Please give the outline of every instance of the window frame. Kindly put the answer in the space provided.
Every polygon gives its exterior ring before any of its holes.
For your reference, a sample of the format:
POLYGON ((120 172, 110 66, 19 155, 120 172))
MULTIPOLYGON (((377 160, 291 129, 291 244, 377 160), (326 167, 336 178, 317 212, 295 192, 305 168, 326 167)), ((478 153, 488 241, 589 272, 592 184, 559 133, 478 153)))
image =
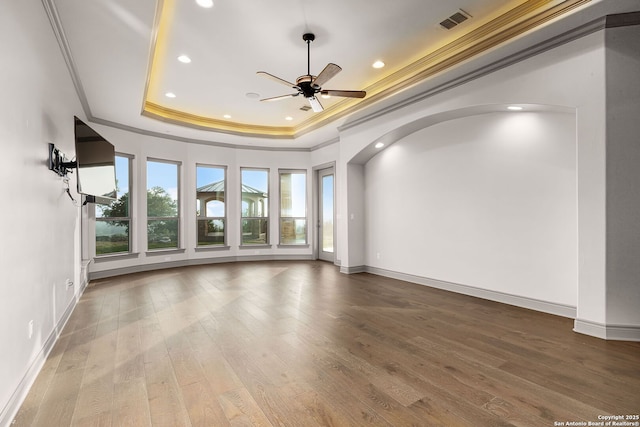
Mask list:
POLYGON ((240 225, 239 229, 240 235, 240 248, 271 247, 270 219, 271 219, 270 211, 271 207, 270 180, 270 168, 252 167, 240 167, 239 191, 240 193, 240 225), (242 208, 243 199, 242 195, 243 177, 243 171, 264 171, 267 175, 267 181, 266 179, 267 187, 266 191, 267 197, 267 202, 264 211, 267 216, 257 217, 244 217, 242 208), (243 232, 243 220, 266 220, 266 234, 264 243, 244 243, 243 232))
MULTIPOLYGON (((198 202, 197 187, 198 167, 217 169, 221 169, 223 172, 224 190, 223 188, 224 198, 224 217, 219 217, 199 216, 196 209, 195 219, 196 231, 195 229, 196 250, 206 250, 225 249, 229 248, 228 243, 228 203, 229 199, 228 188, 228 173, 227 175, 228 167, 225 165, 216 165, 201 163, 196 163, 195 166, 195 198, 198 202), (223 220, 224 228, 223 244, 199 245, 198 225, 200 220, 223 220)), ((206 214, 206 204, 200 207, 206 214)))
POLYGON ((147 254, 154 253, 172 251, 183 251, 181 241, 182 234, 181 231, 182 220, 181 199, 181 173, 182 161, 169 160, 151 157, 147 157, 145 165, 145 209, 146 217, 145 230, 147 254), (174 217, 165 216, 161 217, 153 217, 149 216, 148 205, 149 177, 149 162, 170 164, 176 166, 176 185, 177 189, 176 210, 176 216, 174 217), (163 220, 177 220, 177 224, 176 247, 156 248, 149 248, 149 236, 148 227, 150 221, 161 221, 163 220))
POLYGON ((128 202, 127 217, 97 217, 95 214, 95 205, 93 206, 94 212, 94 228, 93 232, 94 246, 94 257, 102 259, 110 257, 126 256, 133 253, 132 245, 133 241, 132 237, 133 217, 132 211, 134 210, 133 195, 134 190, 133 185, 133 162, 135 158, 135 155, 117 152, 115 152, 115 157, 127 158, 128 192, 128 202), (129 225, 128 228, 128 251, 104 253, 98 254, 97 251, 97 242, 96 225, 100 222, 108 222, 111 221, 127 221, 129 225))
POLYGON ((308 175, 306 169, 278 169, 278 186, 279 184, 278 193, 278 225, 279 247, 309 247, 309 238, 308 197, 308 183, 307 179, 308 175), (286 174, 300 174, 304 175, 304 188, 305 192, 304 197, 304 217, 292 216, 283 216, 282 207, 282 176, 286 174), (305 222, 305 238, 304 243, 282 243, 282 229, 283 219, 288 219, 293 221, 303 219, 305 222))

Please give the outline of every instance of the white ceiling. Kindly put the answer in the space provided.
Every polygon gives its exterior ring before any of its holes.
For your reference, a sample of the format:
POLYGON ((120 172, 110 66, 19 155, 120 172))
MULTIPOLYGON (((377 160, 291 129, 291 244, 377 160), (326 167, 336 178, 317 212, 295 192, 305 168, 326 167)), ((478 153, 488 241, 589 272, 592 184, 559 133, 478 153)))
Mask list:
MULTIPOLYGON (((240 145, 254 145, 312 147, 337 136, 337 128, 351 114, 358 111, 358 101, 353 102, 345 113, 335 115, 331 107, 344 98, 321 99, 326 111, 319 113, 299 110, 308 103, 302 96, 275 102, 263 102, 247 97, 246 93, 257 93, 263 98, 296 92, 285 86, 257 75, 256 71, 265 71, 292 82, 307 71, 307 48, 301 34, 312 31, 317 37, 311 45, 311 74, 318 74, 329 61, 340 65, 343 71, 322 87, 328 89, 370 90, 381 80, 407 68, 428 54, 478 28, 527 1, 487 0, 460 0, 456 2, 437 0, 215 0, 214 8, 206 9, 189 0, 45 0, 58 19, 54 27, 61 38, 90 120, 151 133, 240 145), (223 125, 205 130, 191 126, 181 126, 141 115, 145 99, 170 109, 204 117, 223 125), (323 119, 298 138, 263 138, 244 134, 237 130, 246 125, 296 129, 319 117, 323 119), (451 30, 443 30, 438 23, 461 8, 473 17, 451 30), (190 64, 182 64, 176 58, 184 53, 193 60, 190 64), (382 59, 387 65, 382 69, 373 69, 372 62, 382 59), (166 98, 165 92, 175 92, 176 98, 166 98), (235 130, 225 130, 225 123, 235 130)), ((367 109, 375 109, 377 104, 369 102, 367 109)), ((546 2, 550 5, 564 2, 557 0, 546 2)))

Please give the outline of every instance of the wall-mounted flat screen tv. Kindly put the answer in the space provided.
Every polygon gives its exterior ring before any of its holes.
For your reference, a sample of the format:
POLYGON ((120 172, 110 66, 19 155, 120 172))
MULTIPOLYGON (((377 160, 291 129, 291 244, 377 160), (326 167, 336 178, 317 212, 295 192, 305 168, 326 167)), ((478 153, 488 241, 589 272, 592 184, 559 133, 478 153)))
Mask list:
POLYGON ((77 117, 75 117, 75 141, 77 172, 77 185, 79 193, 87 196, 87 201, 104 204, 108 204, 117 199, 115 171, 115 150, 113 145, 77 117))

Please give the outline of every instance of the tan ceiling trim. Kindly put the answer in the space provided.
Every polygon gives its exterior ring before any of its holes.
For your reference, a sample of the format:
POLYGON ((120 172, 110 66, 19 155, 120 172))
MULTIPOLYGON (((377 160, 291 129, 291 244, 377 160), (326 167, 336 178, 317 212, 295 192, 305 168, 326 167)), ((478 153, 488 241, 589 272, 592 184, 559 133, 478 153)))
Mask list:
POLYGON ((162 106, 152 102, 146 101, 142 113, 145 116, 153 118, 170 123, 181 125, 187 125, 194 128, 208 130, 215 130, 219 132, 238 135, 246 135, 263 137, 268 138, 294 138, 294 127, 275 127, 238 123, 220 120, 184 112, 162 106))
POLYGON ((148 62, 147 71, 142 103, 141 108, 141 112, 144 116, 146 102, 149 98, 149 94, 151 82, 151 77, 156 75, 154 71, 154 63, 157 59, 157 55, 156 55, 158 43, 160 28, 163 28, 162 21, 163 13, 165 9, 165 0, 157 0, 153 26, 152 28, 151 41, 148 62))
MULTIPOLYGON (((142 114, 154 118, 179 125, 239 135, 273 138, 296 138, 381 100, 465 61, 545 23, 590 2, 592 0, 566 0, 558 3, 558 0, 528 0, 485 24, 471 31, 448 44, 427 54, 408 66, 366 87, 367 97, 361 100, 345 99, 327 108, 321 113, 317 113, 295 127, 272 127, 223 121, 170 109, 148 101, 146 91, 142 114)), ((162 29, 159 29, 156 47, 152 53, 152 64, 161 44, 162 29)), ((156 72, 152 65, 147 80, 149 88, 156 72)), ((168 19, 163 8, 163 17, 157 25, 164 26, 168 19)), ((165 5, 172 0, 164 0, 165 5)))

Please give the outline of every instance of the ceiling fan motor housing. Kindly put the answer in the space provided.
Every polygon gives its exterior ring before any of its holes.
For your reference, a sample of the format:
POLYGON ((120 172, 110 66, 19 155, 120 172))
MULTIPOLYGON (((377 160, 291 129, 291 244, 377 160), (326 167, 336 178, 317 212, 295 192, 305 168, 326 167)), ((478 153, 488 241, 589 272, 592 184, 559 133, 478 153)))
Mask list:
POLYGON ((313 96, 319 91, 320 87, 312 83, 317 76, 309 75, 304 75, 296 78, 296 84, 298 87, 301 94, 308 98, 313 96))

